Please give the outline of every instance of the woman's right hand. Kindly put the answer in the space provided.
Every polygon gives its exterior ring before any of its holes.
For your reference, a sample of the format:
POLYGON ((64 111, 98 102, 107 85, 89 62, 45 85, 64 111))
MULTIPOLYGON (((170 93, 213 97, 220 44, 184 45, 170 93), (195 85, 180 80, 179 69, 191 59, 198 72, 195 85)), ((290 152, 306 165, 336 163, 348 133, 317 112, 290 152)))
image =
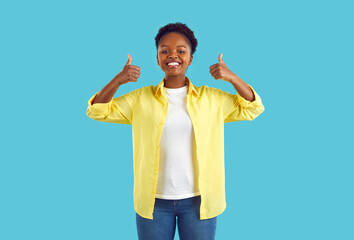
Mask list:
POLYGON ((123 84, 130 82, 137 82, 137 80, 140 76, 140 67, 133 65, 131 65, 132 61, 132 57, 128 54, 128 60, 126 64, 123 68, 121 72, 114 77, 114 78, 120 85, 123 84))

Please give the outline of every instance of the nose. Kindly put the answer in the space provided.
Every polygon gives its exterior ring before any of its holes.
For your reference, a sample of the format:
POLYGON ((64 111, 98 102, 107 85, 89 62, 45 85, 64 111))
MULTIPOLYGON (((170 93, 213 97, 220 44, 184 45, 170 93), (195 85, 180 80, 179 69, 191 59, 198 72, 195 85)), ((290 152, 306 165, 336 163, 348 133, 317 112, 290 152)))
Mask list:
POLYGON ((171 53, 169 57, 173 58, 177 58, 178 56, 177 51, 171 51, 171 53))

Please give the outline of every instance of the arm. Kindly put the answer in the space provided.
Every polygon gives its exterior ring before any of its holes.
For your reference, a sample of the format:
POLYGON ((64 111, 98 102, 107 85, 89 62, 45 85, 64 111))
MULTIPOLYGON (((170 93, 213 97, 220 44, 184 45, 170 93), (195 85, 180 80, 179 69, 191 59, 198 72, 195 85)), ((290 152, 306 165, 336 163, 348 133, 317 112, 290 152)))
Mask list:
POLYGON ((248 84, 246 83, 235 74, 234 74, 235 76, 232 81, 231 79, 230 82, 234 87, 238 94, 240 94, 241 97, 248 101, 252 102, 255 100, 255 96, 252 90, 248 84))
MULTIPOLYGON (((261 114, 265 109, 262 102, 261 98, 251 86, 247 84, 247 88, 253 93, 251 94, 247 91, 249 95, 254 96, 254 100, 250 101, 241 96, 239 93, 235 94, 231 94, 227 92, 218 89, 220 99, 224 114, 224 123, 246 120, 253 120, 261 114)), ((240 88, 244 90, 241 86, 240 88)))
POLYGON ((95 97, 92 102, 92 104, 99 103, 108 103, 113 97, 120 85, 125 84, 132 81, 132 82, 136 82, 140 75, 140 67, 133 65, 131 65, 132 61, 132 57, 128 54, 128 60, 126 64, 123 68, 121 72, 116 75, 95 97))
POLYGON ((224 114, 224 123, 245 120, 253 120, 262 113, 265 109, 259 96, 250 85, 249 85, 242 80, 234 73, 229 69, 225 63, 222 58, 222 52, 219 56, 219 63, 210 66, 210 72, 212 76, 216 79, 221 79, 228 82, 232 83, 232 84, 237 92, 237 94, 231 94, 227 92, 217 89, 219 98, 221 102, 221 106, 224 114))
POLYGON ((88 102, 88 107, 86 112, 87 116, 94 120, 98 121, 114 123, 123 124, 127 124, 132 125, 132 115, 135 103, 137 100, 143 88, 139 88, 132 91, 116 98, 112 98, 109 102, 105 103, 98 103, 92 104, 93 100, 95 99, 99 92, 93 95, 88 102))
POLYGON ((140 75, 140 67, 131 64, 132 60, 131 56, 128 53, 128 60, 122 71, 113 78, 103 89, 92 96, 88 102, 88 107, 86 112, 87 116, 94 120, 106 122, 125 124, 132 124, 132 116, 133 108, 138 97, 142 89, 140 88, 119 97, 113 99, 114 94, 121 85, 130 82, 136 82, 140 75))
POLYGON ((120 86, 121 85, 117 79, 118 78, 113 78, 102 90, 98 92, 94 99, 93 98, 92 104, 99 103, 108 103, 113 97, 116 92, 120 86))

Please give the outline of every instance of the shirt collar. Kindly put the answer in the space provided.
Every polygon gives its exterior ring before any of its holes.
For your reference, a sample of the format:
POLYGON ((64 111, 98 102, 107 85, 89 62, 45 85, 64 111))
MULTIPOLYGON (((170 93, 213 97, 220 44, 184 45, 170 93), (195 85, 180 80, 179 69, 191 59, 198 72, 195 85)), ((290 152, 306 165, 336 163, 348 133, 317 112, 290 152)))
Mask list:
MULTIPOLYGON (((197 92, 195 87, 187 76, 185 76, 185 80, 187 84, 188 88, 187 90, 187 94, 191 94, 193 91, 194 93, 197 97, 199 97, 199 93, 197 92)), ((165 76, 157 86, 156 93, 155 91, 155 96, 160 96, 164 91, 165 93, 164 89, 163 91, 165 76)))

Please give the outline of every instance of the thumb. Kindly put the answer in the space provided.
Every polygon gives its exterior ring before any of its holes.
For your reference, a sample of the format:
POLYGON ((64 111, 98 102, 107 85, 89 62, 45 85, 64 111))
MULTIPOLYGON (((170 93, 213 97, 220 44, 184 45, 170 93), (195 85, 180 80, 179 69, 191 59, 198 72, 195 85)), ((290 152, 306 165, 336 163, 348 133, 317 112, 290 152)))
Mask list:
POLYGON ((218 58, 219 59, 219 63, 224 63, 223 59, 222 58, 222 54, 224 53, 221 53, 218 58))
POLYGON ((127 65, 131 65, 132 61, 132 59, 131 55, 128 54, 128 60, 126 64, 127 65))

